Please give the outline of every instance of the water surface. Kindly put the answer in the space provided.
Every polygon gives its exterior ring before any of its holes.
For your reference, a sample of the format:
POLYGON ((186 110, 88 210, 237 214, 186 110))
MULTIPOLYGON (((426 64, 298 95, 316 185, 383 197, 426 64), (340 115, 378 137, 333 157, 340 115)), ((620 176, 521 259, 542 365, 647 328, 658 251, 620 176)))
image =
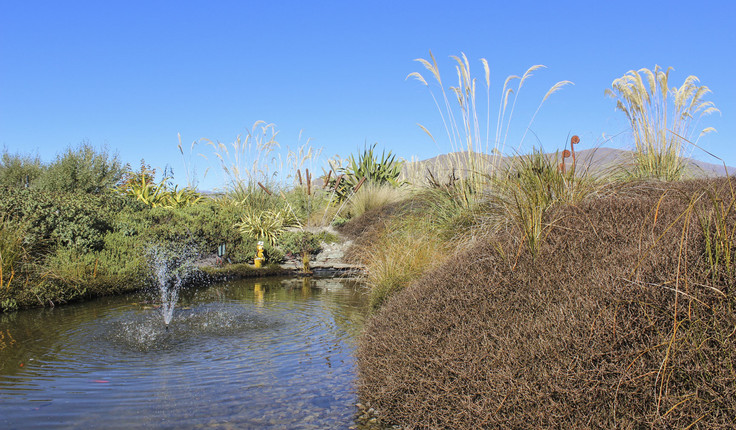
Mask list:
POLYGON ((245 280, 183 290, 169 329, 165 329, 154 293, 102 299, 54 308, 0 314, 0 427, 4 429, 105 427, 110 428, 152 427, 159 428, 346 428, 354 423, 356 396, 354 388, 354 338, 360 329, 367 309, 362 287, 354 281, 335 279, 276 279, 259 281, 245 280))

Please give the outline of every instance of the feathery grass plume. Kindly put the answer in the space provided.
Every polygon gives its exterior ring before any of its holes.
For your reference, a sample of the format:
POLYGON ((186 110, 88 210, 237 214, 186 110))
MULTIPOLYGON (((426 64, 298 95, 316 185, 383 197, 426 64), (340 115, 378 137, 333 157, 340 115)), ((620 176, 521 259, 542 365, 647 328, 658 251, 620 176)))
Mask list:
MULTIPOLYGON (((196 140, 191 143, 188 157, 185 155, 182 144, 181 135, 182 134, 178 133, 178 143, 177 147, 181 155, 187 181, 187 188, 194 190, 198 184, 196 168, 192 162, 192 156, 195 146, 201 141, 196 140)), ((208 159, 203 153, 196 154, 204 159, 208 159)), ((209 170, 207 167, 203 176, 206 177, 209 170)))
MULTIPOLYGON (((416 71, 406 76, 414 78, 427 87, 438 110, 452 150, 452 157, 447 161, 451 166, 458 169, 461 179, 466 179, 474 192, 480 192, 487 184, 487 174, 499 170, 501 157, 506 148, 512 116, 521 89, 527 79, 531 77, 534 71, 544 67, 540 65, 531 66, 521 77, 514 75, 507 77, 501 90, 495 134, 492 140, 490 134, 490 114, 491 110, 490 89, 490 69, 486 59, 481 59, 486 87, 487 105, 485 136, 482 135, 476 96, 476 78, 472 77, 469 62, 465 54, 450 57, 456 62, 455 67, 458 79, 457 85, 445 89, 435 57, 430 50, 431 62, 421 58, 415 60, 424 66, 431 74, 440 87, 441 103, 422 74, 416 71), (449 93, 454 97, 456 104, 451 103, 449 93), (511 85, 518 80, 515 91, 511 85)), ((526 134, 543 103, 554 93, 572 82, 560 81, 548 90, 531 119, 519 144, 520 148, 526 134)), ((419 126, 436 142, 435 138, 429 130, 420 124, 419 126)))
POLYGON ((274 124, 260 120, 255 122, 251 128, 244 137, 240 135, 229 146, 221 142, 205 141, 214 149, 214 153, 228 181, 226 185, 227 189, 243 189, 260 182, 268 184, 277 176, 281 166, 276 164, 277 158, 270 155, 279 147, 277 139, 278 132, 274 124))
MULTIPOLYGON (((698 122, 702 117, 719 111, 712 102, 703 99, 711 90, 705 85, 698 86, 699 80, 695 75, 688 76, 679 88, 669 86, 669 75, 672 68, 664 70, 656 65, 654 71, 644 68, 638 71, 630 70, 623 76, 614 80, 611 88, 606 90, 605 94, 617 100, 616 108, 625 114, 630 123, 635 144, 634 169, 630 174, 635 177, 644 178, 654 178, 667 181, 681 179, 685 173, 686 163, 682 136, 690 140, 696 131, 698 122)), ((695 143, 703 135, 716 130, 710 126, 699 131, 695 143)))

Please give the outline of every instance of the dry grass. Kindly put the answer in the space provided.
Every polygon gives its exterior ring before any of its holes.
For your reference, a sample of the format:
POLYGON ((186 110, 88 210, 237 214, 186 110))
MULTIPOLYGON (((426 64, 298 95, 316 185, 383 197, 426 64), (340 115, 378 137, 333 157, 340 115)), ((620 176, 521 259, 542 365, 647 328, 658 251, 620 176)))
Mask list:
POLYGON ((389 184, 378 184, 371 182, 365 182, 359 191, 349 196, 349 212, 352 217, 357 217, 370 210, 377 209, 389 204, 396 203, 407 198, 409 193, 407 188, 403 187, 398 188, 389 184))
MULTIPOLYGON (((360 397, 387 418, 410 428, 731 428, 736 418, 736 298, 733 283, 736 274, 723 264, 717 278, 712 277, 712 266, 704 256, 706 242, 698 217, 713 208, 705 190, 713 190, 728 208, 733 200, 728 180, 705 182, 627 184, 614 195, 553 209, 544 218, 553 221, 535 259, 527 252, 521 252, 510 235, 492 236, 450 259, 457 263, 440 266, 388 301, 369 321, 358 351, 360 397)), ((736 223, 736 214, 728 212, 728 225, 736 223)))

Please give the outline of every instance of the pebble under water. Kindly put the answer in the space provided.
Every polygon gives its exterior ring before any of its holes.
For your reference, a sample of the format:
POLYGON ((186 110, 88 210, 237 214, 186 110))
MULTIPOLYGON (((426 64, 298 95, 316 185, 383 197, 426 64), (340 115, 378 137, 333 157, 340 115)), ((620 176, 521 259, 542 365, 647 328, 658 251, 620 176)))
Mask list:
POLYGON ((354 343, 368 309, 362 285, 345 279, 277 279, 257 281, 245 280, 183 290, 167 330, 158 304, 145 294, 102 299, 54 308, 23 311, 0 315, 0 428, 103 428, 236 428, 343 429, 355 425, 356 410, 354 343))

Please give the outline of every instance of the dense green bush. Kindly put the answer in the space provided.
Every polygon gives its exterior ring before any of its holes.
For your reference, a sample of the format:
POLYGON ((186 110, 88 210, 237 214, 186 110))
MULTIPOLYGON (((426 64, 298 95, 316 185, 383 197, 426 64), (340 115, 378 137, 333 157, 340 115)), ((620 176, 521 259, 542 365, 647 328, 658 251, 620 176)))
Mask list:
POLYGON ((104 233, 113 230, 113 221, 120 212, 126 210, 137 209, 138 203, 113 195, 92 195, 73 193, 54 193, 31 189, 22 189, 0 188, 0 210, 8 219, 22 224, 25 230, 24 244, 29 252, 42 253, 55 246, 71 247, 86 251, 102 249, 104 233))
POLYGON ((337 241, 337 237, 333 234, 326 232, 313 233, 308 231, 286 231, 278 238, 278 245, 281 250, 288 255, 300 255, 305 251, 310 254, 315 254, 320 252, 322 243, 333 243, 337 241))
POLYGON ((9 154, 6 149, 0 158, 0 187, 27 188, 31 187, 44 172, 44 168, 38 156, 15 154, 9 154))
POLYGON ((77 148, 69 147, 64 153, 57 156, 56 160, 49 165, 46 171, 38 180, 38 187, 46 191, 59 192, 73 192, 99 194, 111 189, 122 179, 125 170, 117 155, 110 155, 106 149, 97 150, 88 143, 82 143, 77 148))

